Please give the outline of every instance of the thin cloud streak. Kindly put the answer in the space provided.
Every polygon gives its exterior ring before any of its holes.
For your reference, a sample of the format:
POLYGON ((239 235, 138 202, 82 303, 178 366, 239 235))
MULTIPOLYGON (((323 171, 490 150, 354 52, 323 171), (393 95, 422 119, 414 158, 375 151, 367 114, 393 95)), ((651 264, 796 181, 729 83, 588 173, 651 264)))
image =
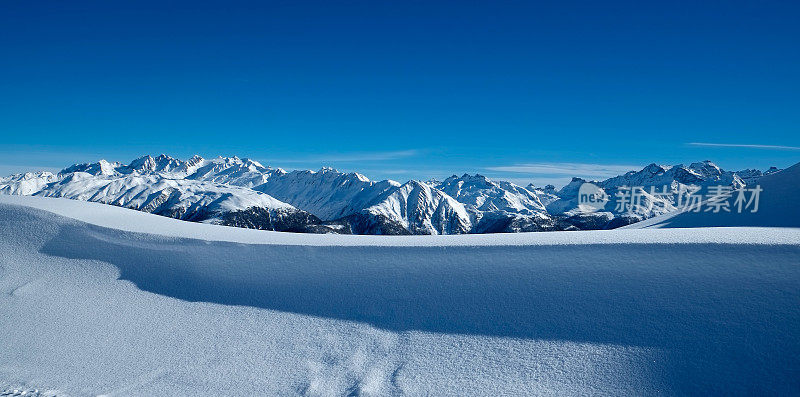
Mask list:
POLYGON ((353 162, 376 161, 383 161, 394 160, 418 156, 422 151, 413 149, 411 150, 387 151, 375 152, 333 153, 299 157, 288 159, 276 159, 270 160, 276 162, 297 163, 320 162, 353 162))
POLYGON ((773 145, 747 144, 739 144, 717 143, 692 142, 687 144, 690 146, 715 147, 722 147, 745 148, 759 149, 774 150, 800 150, 800 147, 793 146, 773 145))
POLYGON ((642 166, 632 165, 614 165, 602 164, 580 163, 527 163, 508 166, 502 166, 488 167, 487 169, 492 171, 503 172, 523 173, 534 175, 559 175, 594 178, 603 177, 610 177, 625 173, 629 171, 640 169, 642 166))
POLYGON ((526 187, 530 184, 534 184, 534 187, 542 188, 548 185, 553 185, 557 190, 569 183, 571 179, 570 177, 547 177, 525 178, 514 178, 490 177, 494 181, 504 181, 512 183, 522 187, 526 187))

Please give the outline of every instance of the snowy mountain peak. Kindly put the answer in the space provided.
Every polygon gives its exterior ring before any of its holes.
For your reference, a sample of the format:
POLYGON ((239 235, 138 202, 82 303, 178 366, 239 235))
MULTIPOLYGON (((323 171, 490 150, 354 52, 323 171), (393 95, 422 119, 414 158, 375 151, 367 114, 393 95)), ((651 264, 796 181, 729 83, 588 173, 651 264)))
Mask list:
POLYGON ((344 173, 326 166, 318 171, 302 170, 287 172, 276 172, 264 183, 254 188, 310 212, 324 220, 332 220, 348 216, 358 212, 376 202, 400 185, 392 181, 371 182, 366 176, 356 173, 344 173))
POLYGON ((577 177, 573 177, 569 183, 563 187, 558 192, 558 196, 563 197, 569 197, 577 195, 578 190, 582 184, 587 182, 585 179, 577 177))
POLYGON ((405 188, 414 189, 419 188, 424 189, 429 188, 432 186, 425 182, 418 180, 416 180, 412 179, 405 183, 401 188, 405 188))
POLYGON ((347 180, 356 180, 360 182, 371 182, 369 178, 362 174, 355 172, 348 172, 350 173, 341 172, 336 169, 332 167, 323 167, 317 172, 311 171, 308 172, 312 173, 317 173, 322 175, 326 178, 343 178, 347 180))
POLYGON ((741 178, 746 185, 752 185, 756 184, 761 177, 773 174, 782 170, 773 166, 763 172, 757 169, 747 169, 735 172, 735 174, 741 178))
POLYGON ((463 184, 478 185, 488 188, 495 185, 491 180, 484 176, 480 174, 471 175, 465 172, 460 178, 454 175, 447 179, 440 184, 444 185, 446 184, 448 185, 454 182, 463 184))
POLYGON ((183 161, 173 158, 165 154, 162 154, 155 157, 148 155, 143 156, 134 160, 123 170, 117 170, 126 173, 130 173, 134 172, 142 174, 157 172, 170 172, 176 170, 185 165, 183 161))
POLYGON ((133 160, 127 167, 132 170, 145 171, 152 171, 156 168, 155 160, 152 156, 146 155, 139 158, 133 160))
POLYGON ((722 175, 724 172, 723 170, 710 160, 706 160, 690 164, 688 168, 697 172, 704 177, 713 177, 722 175))
POLYGON ((91 163, 75 164, 60 171, 59 174, 66 174, 74 172, 83 172, 95 175, 114 175, 117 173, 116 169, 122 165, 117 162, 112 163, 102 159, 97 162, 91 163))
POLYGON ((537 193, 509 182, 499 181, 493 181, 480 174, 471 175, 465 174, 460 177, 450 177, 436 187, 466 206, 467 210, 477 219, 482 217, 484 212, 495 212, 507 214, 519 214, 530 215, 536 213, 545 213, 545 208, 537 193))
POLYGON ((243 162, 248 168, 257 169, 265 169, 270 167, 266 167, 259 162, 248 158, 247 158, 243 160, 243 162))
POLYGON ((370 182, 370 179, 364 175, 359 173, 352 173, 352 175, 360 181, 363 182, 370 182))
POLYGON ((468 233, 471 229, 471 219, 464 206, 453 198, 432 186, 418 180, 412 180, 395 189, 395 190, 380 202, 365 209, 364 212, 398 223, 413 234, 459 234, 468 233))
POLYGON ((726 185, 740 186, 744 184, 738 176, 731 172, 726 172, 711 161, 706 160, 701 162, 696 162, 686 166, 681 164, 670 167, 653 163, 638 171, 632 171, 620 176, 610 178, 598 183, 604 188, 615 188, 623 186, 640 186, 644 187, 655 186, 672 186, 676 184, 693 185, 704 185, 715 183, 726 185))
POLYGON ((644 172, 649 173, 653 175, 659 175, 663 174, 668 171, 671 167, 659 165, 655 163, 651 163, 642 170, 644 172))

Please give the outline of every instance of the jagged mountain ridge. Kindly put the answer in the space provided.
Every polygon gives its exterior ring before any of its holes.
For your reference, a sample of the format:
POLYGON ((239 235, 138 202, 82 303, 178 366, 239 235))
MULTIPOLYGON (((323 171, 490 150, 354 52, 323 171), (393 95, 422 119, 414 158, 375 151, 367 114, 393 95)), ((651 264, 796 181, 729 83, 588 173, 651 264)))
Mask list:
MULTIPOLYGON (((559 213, 567 216, 566 220, 581 229, 596 228, 615 228, 665 214, 676 210, 675 195, 691 186, 703 188, 713 185, 730 186, 735 189, 748 185, 738 174, 747 174, 751 184, 756 182, 763 173, 757 175, 751 170, 733 172, 724 170, 707 160, 686 165, 681 164, 669 166, 652 163, 638 171, 633 171, 601 181, 590 181, 600 187, 612 200, 606 206, 606 210, 592 213, 584 213, 577 208, 578 188, 587 180, 575 178, 555 194, 560 198, 548 204, 547 208, 550 213, 559 213), (616 196, 622 187, 643 187, 641 206, 623 209, 618 207, 616 196), (668 198, 659 197, 659 193, 670 193, 668 198)), ((777 169, 773 167, 769 172, 774 173, 777 169)))
POLYGON ((464 205, 433 186, 419 181, 410 181, 396 189, 385 198, 363 210, 361 214, 381 217, 387 220, 397 222, 413 234, 462 234, 469 233, 472 229, 472 223, 464 205))
POLYGON ((280 200, 287 202, 304 209, 324 220, 334 220, 354 214, 386 197, 399 187, 400 183, 389 180, 375 182, 358 173, 342 173, 330 168, 324 168, 318 171, 294 171, 287 173, 283 173, 266 181, 254 189, 268 194, 280 200))
POLYGON ((235 222, 237 213, 253 208, 262 208, 261 228, 271 230, 306 231, 306 226, 321 224, 320 220, 312 215, 262 193, 241 187, 174 177, 168 174, 153 172, 151 165, 146 167, 151 171, 124 169, 132 172, 124 174, 117 170, 123 165, 118 165, 113 170, 107 167, 108 163, 99 162, 92 165, 68 168, 56 175, 51 173, 25 174, 0 181, 0 192, 8 194, 34 195, 48 197, 59 197, 110 204, 189 221, 228 224, 235 222))
MULTIPOLYGON (((324 233, 385 234, 450 234, 610 228, 658 215, 672 207, 659 205, 663 212, 637 213, 633 216, 607 211, 591 214, 576 214, 577 188, 584 181, 578 178, 557 192, 551 184, 541 189, 532 185, 522 187, 505 181, 494 181, 481 175, 454 175, 443 181, 410 181, 404 184, 389 180, 373 181, 358 173, 343 173, 327 167, 317 171, 286 171, 265 166, 256 161, 234 157, 207 159, 195 156, 185 161, 162 155, 154 157, 148 155, 135 159, 129 164, 104 161, 73 165, 56 174, 46 172, 19 174, 0 179, 0 193, 60 197, 106 203, 187 220, 271 230, 324 233)), ((709 161, 684 166, 662 166, 651 164, 643 169, 595 183, 612 194, 620 186, 669 186, 677 190, 682 184, 729 184, 737 186, 747 183, 735 173, 724 171, 709 161)), ((751 184, 761 175, 776 172, 771 169, 764 173, 752 170, 743 171, 751 184)))
POLYGON ((735 172, 741 178, 744 183, 748 186, 756 184, 761 177, 773 174, 782 170, 775 167, 771 167, 765 171, 754 169, 747 169, 735 172))

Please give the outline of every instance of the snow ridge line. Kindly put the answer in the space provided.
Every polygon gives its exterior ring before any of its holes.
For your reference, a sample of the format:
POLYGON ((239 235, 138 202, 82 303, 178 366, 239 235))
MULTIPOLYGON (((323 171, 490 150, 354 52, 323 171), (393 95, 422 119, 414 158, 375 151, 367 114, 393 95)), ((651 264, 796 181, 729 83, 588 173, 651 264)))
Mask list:
POLYGON ((55 198, 0 195, 0 206, 26 207, 35 215, 40 210, 96 226, 128 232, 141 233, 168 237, 248 244, 329 246, 372 246, 421 247, 451 246, 458 247, 481 246, 535 246, 613 244, 711 244, 800 245, 800 228, 731 227, 680 229, 577 231, 555 233, 541 232, 522 233, 414 236, 329 235, 277 232, 189 222, 97 203, 55 198))

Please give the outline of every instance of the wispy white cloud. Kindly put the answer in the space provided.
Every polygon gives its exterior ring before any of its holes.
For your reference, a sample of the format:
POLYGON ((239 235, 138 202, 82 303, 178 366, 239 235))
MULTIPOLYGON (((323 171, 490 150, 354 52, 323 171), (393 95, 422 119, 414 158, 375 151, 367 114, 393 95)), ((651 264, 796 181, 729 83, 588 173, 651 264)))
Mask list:
POLYGON ((553 176, 557 175, 568 176, 573 176, 587 178, 605 178, 625 173, 632 170, 642 169, 642 166, 632 165, 604 164, 582 163, 525 163, 506 166, 487 167, 490 171, 503 172, 522 173, 533 175, 544 175, 553 176))
POLYGON ((421 150, 411 149, 409 150, 387 151, 363 152, 335 153, 307 155, 292 158, 272 159, 277 162, 277 161, 289 163, 329 162, 357 162, 380 161, 386 161, 414 157, 421 154, 421 150))
POLYGON ((526 188, 529 184, 533 184, 536 187, 544 187, 547 185, 554 185, 557 189, 562 187, 569 183, 572 177, 561 176, 563 177, 552 177, 518 178, 496 177, 491 177, 492 180, 501 180, 513 183, 526 188))
POLYGON ((793 146, 775 145, 748 144, 740 144, 718 143, 692 142, 687 144, 691 146, 714 147, 722 147, 745 148, 759 149, 774 150, 800 150, 800 147, 793 146))

